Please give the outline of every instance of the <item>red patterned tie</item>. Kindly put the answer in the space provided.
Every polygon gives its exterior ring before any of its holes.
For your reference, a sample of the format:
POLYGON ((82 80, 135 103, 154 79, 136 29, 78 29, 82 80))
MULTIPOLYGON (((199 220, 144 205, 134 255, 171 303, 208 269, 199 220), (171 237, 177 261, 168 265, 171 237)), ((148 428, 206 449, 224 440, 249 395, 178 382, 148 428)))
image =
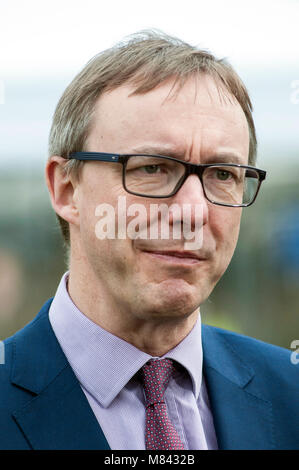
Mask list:
POLYGON ((164 400, 164 392, 175 369, 172 359, 155 360, 151 359, 143 366, 142 371, 143 383, 146 400, 146 432, 145 430, 146 449, 155 450, 181 450, 185 448, 174 426, 169 419, 167 412, 166 404, 164 400))

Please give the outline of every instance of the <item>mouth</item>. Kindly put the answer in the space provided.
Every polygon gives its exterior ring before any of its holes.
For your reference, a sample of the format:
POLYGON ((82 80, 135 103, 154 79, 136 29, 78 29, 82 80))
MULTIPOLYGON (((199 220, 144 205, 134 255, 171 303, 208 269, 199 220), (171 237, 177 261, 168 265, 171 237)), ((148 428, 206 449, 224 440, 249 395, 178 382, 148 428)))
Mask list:
POLYGON ((165 262, 169 262, 179 264, 197 264, 203 261, 203 258, 199 256, 195 253, 190 251, 160 251, 156 250, 158 251, 144 251, 142 252, 157 259, 165 260, 163 261, 165 262))

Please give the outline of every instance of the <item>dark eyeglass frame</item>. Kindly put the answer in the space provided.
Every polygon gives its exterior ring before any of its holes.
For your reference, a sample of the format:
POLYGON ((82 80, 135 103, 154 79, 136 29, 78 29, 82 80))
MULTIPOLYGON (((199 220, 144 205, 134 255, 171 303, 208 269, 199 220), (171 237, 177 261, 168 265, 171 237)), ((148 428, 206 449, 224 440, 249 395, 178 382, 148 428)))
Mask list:
POLYGON ((81 161, 98 161, 120 163, 123 165, 122 178, 123 187, 128 193, 142 197, 161 199, 172 197, 179 191, 190 174, 196 174, 199 178, 201 182, 205 198, 212 204, 229 207, 248 207, 254 203, 259 192, 262 181, 265 180, 267 172, 252 166, 230 163, 221 163, 195 164, 174 158, 162 155, 136 154, 119 154, 96 152, 74 152, 69 155, 68 159, 75 159, 81 161), (173 192, 166 196, 160 196, 137 193, 131 191, 126 187, 125 178, 125 172, 128 160, 132 157, 137 157, 135 156, 146 157, 156 157, 177 162, 181 164, 185 167, 185 173, 180 182, 175 188, 173 192), (211 167, 216 167, 219 166, 244 168, 249 172, 252 170, 258 174, 258 186, 254 198, 250 203, 244 204, 231 204, 219 203, 212 200, 207 196, 204 185, 202 180, 202 176, 205 169, 211 167))

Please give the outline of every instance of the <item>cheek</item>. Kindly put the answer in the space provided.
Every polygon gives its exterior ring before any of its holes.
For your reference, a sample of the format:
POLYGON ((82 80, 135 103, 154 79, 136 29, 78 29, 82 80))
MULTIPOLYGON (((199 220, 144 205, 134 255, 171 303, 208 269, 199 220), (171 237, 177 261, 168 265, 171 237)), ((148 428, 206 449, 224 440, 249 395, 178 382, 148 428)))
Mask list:
MULTIPOLYGON (((118 197, 127 195, 123 190, 121 184, 112 182, 109 186, 109 191, 107 185, 103 180, 103 186, 95 188, 92 184, 85 186, 80 196, 79 206, 80 218, 80 236, 83 250, 86 254, 90 264, 96 269, 109 274, 114 271, 119 276, 132 265, 132 242, 129 238, 121 239, 117 237, 118 231, 118 197), (113 227, 112 232, 107 236, 107 227, 106 223, 113 227)), ((130 200, 126 201, 126 206, 130 205, 130 200)), ((125 218, 125 227, 127 221, 125 218)))
POLYGON ((217 210, 214 218, 211 222, 212 230, 215 238, 216 244, 216 249, 224 263, 228 263, 233 255, 238 239, 242 209, 238 208, 224 208, 224 207, 219 210, 217 210))
POLYGON ((80 223, 80 230, 82 235, 87 233, 93 238, 96 233, 96 224, 103 218, 110 221, 111 223, 115 221, 114 215, 117 214, 117 209, 118 197, 124 193, 122 186, 121 178, 117 178, 107 172, 105 168, 99 173, 98 168, 89 168, 89 172, 86 171, 85 178, 81 185, 79 201, 80 223))

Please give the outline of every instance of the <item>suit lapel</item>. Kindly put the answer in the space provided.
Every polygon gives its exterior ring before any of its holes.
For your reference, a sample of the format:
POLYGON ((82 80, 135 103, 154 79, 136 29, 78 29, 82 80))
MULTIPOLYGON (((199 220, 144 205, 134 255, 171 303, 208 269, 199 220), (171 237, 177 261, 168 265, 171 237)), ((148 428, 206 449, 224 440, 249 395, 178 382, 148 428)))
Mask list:
POLYGON ((203 326, 203 372, 207 386, 219 448, 224 449, 244 450, 249 449, 271 449, 275 448, 273 432, 272 411, 271 403, 262 397, 255 380, 255 374, 251 367, 245 364, 239 355, 225 339, 223 334, 211 327, 203 326))
POLYGON ((48 310, 51 302, 49 300, 32 323, 15 335, 15 360, 11 379, 15 385, 31 392, 31 398, 25 406, 13 412, 14 417, 33 449, 110 449, 107 441, 91 409, 82 389, 58 343, 48 319, 48 310))

